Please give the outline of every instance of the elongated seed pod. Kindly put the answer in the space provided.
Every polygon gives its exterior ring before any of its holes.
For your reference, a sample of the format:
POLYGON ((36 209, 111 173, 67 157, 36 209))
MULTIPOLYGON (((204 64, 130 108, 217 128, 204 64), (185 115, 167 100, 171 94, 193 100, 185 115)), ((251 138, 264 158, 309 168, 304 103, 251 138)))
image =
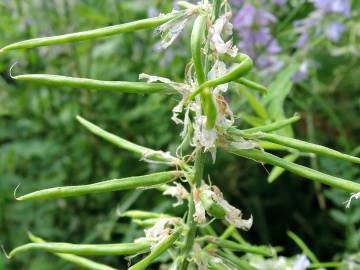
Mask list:
POLYGON ((202 204, 207 212, 208 213, 215 218, 220 219, 224 219, 226 214, 226 212, 224 208, 210 198, 206 197, 205 194, 201 193, 200 192, 200 197, 202 204))
POLYGON ((301 248, 303 254, 305 254, 311 261, 311 262, 315 263, 319 263, 319 261, 315 254, 313 253, 301 238, 294 233, 290 231, 287 232, 287 233, 290 238, 301 248))
POLYGON ((206 121, 205 126, 207 129, 211 129, 215 127, 216 122, 217 118, 217 107, 213 96, 210 89, 206 88, 201 95, 202 104, 202 108, 206 117, 206 121))
MULTIPOLYGON (((55 255, 63 259, 63 260, 67 261, 84 269, 93 270, 118 270, 114 268, 100 263, 95 262, 86 258, 71 254, 55 253, 53 254, 55 255)), ((45 243, 46 241, 28 232, 30 240, 35 243, 45 243)))
POLYGON ((240 244, 230 240, 222 240, 224 239, 210 237, 209 240, 213 243, 219 246, 230 250, 243 252, 257 254, 265 256, 272 256, 274 251, 270 248, 265 246, 255 246, 247 244, 240 244))
POLYGON ((37 38, 14 43, 2 48, 0 52, 4 52, 12 50, 21 49, 25 49, 66 43, 86 40, 104 37, 117 34, 129 32, 156 27, 161 25, 181 14, 181 11, 176 13, 170 13, 165 15, 161 15, 157 17, 140 20, 117 25, 91 30, 50 37, 37 38))
POLYGON ((284 127, 296 122, 300 120, 302 118, 297 114, 296 113, 293 117, 286 119, 278 121, 265 125, 247 129, 241 130, 243 132, 250 133, 254 133, 259 131, 266 132, 270 132, 278 130, 284 127))
POLYGON ((95 193, 108 192, 132 189, 148 187, 166 183, 170 181, 174 180, 182 175, 182 173, 177 171, 169 171, 167 172, 163 172, 155 173, 147 175, 130 177, 126 178, 109 180, 87 185, 70 186, 60 187, 51 188, 33 192, 19 197, 18 196, 17 200, 25 200, 46 199, 50 199, 66 197, 75 196, 85 195, 95 193))
POLYGON ((206 78, 205 73, 203 68, 201 52, 203 38, 205 33, 206 27, 206 16, 201 15, 196 18, 196 19, 193 26, 191 37, 191 48, 192 58, 197 79, 199 85, 203 84, 205 82, 206 78))
POLYGON ((189 95, 188 100, 189 101, 193 100, 197 95, 201 93, 204 89, 209 88, 215 87, 219 85, 234 81, 248 73, 252 68, 253 64, 253 62, 250 57, 244 54, 239 54, 235 57, 234 58, 230 57, 226 58, 229 59, 234 62, 238 63, 238 65, 223 76, 212 80, 207 81, 199 86, 196 90, 189 95))
MULTIPOLYGON (((281 167, 275 166, 269 174, 267 179, 269 183, 273 183, 279 176, 281 176, 285 170, 285 169, 281 167)), ((299 154, 295 153, 296 154, 291 154, 284 157, 283 159, 290 162, 294 162, 299 156, 299 154)))
POLYGON ((146 157, 147 159, 156 161, 167 162, 171 165, 172 164, 174 165, 178 164, 178 159, 168 154, 161 151, 155 151, 155 150, 138 145, 124 139, 104 130, 94 124, 79 116, 77 116, 77 120, 91 132, 107 141, 116 145, 121 148, 134 153, 138 155, 138 156, 142 158, 146 157))
POLYGON ((142 270, 147 269, 148 266, 157 258, 162 255, 165 251, 171 247, 176 240, 180 237, 182 230, 182 228, 178 228, 174 233, 167 238, 163 240, 159 243, 156 246, 147 257, 146 257, 134 265, 129 268, 128 270, 142 270))
POLYGON ((148 94, 157 93, 169 94, 178 92, 169 85, 164 83, 152 83, 138 82, 116 81, 104 81, 85 78, 71 77, 57 75, 41 74, 26 74, 12 77, 16 80, 26 81, 53 86, 68 87, 78 88, 99 90, 114 91, 122 93, 148 94))
POLYGON ((327 156, 344 160, 359 164, 360 164, 360 158, 345 154, 335 150, 319 145, 307 142, 288 137, 275 134, 266 133, 258 132, 254 134, 257 138, 274 143, 292 148, 299 150, 303 152, 308 152, 321 155, 327 156))
POLYGON ((157 213, 145 211, 139 210, 130 210, 120 214, 122 215, 120 216, 124 217, 140 219, 158 218, 167 217, 172 217, 169 215, 161 213, 157 213))
POLYGON ((269 153, 258 150, 252 149, 248 149, 246 150, 237 148, 231 144, 227 150, 232 153, 240 156, 260 162, 269 164, 281 167, 293 173, 314 181, 316 181, 326 185, 331 186, 352 192, 360 192, 360 184, 355 182, 332 176, 295 163, 290 162, 269 153))
POLYGON ((236 80, 235 81, 235 82, 245 86, 249 88, 257 91, 263 94, 266 94, 268 91, 268 89, 264 86, 248 79, 244 78, 240 78, 236 80))
POLYGON ((54 242, 36 243, 31 243, 20 246, 16 248, 9 253, 9 259, 17 255, 24 252, 36 250, 45 251, 53 253, 59 253, 79 255, 130 255, 140 253, 149 250, 151 243, 147 241, 142 242, 119 244, 81 244, 59 243, 54 242))

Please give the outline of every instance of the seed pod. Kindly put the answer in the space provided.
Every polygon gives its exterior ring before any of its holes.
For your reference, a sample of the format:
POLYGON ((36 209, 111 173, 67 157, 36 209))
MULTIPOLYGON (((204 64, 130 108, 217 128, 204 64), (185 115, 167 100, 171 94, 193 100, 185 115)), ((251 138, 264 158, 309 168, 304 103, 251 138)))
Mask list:
POLYGON ((225 240, 218 238, 211 237, 209 240, 210 240, 210 242, 215 244, 223 248, 235 251, 238 251, 247 253, 258 254, 264 256, 272 256, 273 254, 273 249, 266 246, 257 246, 246 244, 240 244, 236 242, 228 240, 225 240))
MULTIPOLYGON (((93 261, 86 258, 75 255, 69 254, 57 253, 53 254, 61 258, 66 261, 70 262, 82 268, 90 270, 116 270, 116 269, 106 265, 99 263, 93 261)), ((37 243, 47 243, 44 240, 30 233, 28 233, 31 241, 37 243)))
POLYGON ((296 114, 292 117, 287 119, 281 120, 265 125, 247 129, 240 131, 247 133, 254 133, 259 131, 266 132, 270 132, 282 129, 282 128, 287 126, 291 124, 296 122, 302 118, 297 114, 296 114))
POLYGON ((193 26, 191 37, 191 48, 192 58, 196 75, 197 77, 198 84, 200 85, 205 82, 206 79, 205 74, 203 67, 201 53, 202 43, 206 28, 206 16, 201 15, 196 18, 196 19, 193 26))
POLYGON ((120 216, 125 217, 139 219, 159 218, 166 217, 171 217, 171 216, 166 214, 160 213, 149 212, 140 210, 130 210, 120 214, 122 215, 120 216))
POLYGON ((119 244, 81 244, 59 243, 52 242, 38 243, 31 243, 20 246, 16 248, 9 253, 9 259, 20 253, 28 251, 37 250, 45 251, 53 253, 61 253, 79 255, 130 255, 140 253, 149 250, 151 243, 147 241, 142 241, 142 242, 119 244))
POLYGON ((206 117, 206 121, 205 126, 207 129, 211 129, 215 127, 217 118, 217 108, 215 103, 214 98, 210 90, 211 89, 205 88, 201 95, 202 107, 202 108, 206 117))
POLYGON ((165 153, 161 151, 155 151, 155 150, 138 145, 124 139, 104 130, 94 124, 79 116, 76 116, 77 120, 91 132, 100 137, 116 145, 121 148, 134 153, 138 155, 139 157, 143 158, 145 157, 150 160, 165 162, 168 162, 168 165, 174 165, 178 164, 179 160, 177 158, 173 157, 169 154, 165 153))
MULTIPOLYGON (((286 169, 276 166, 275 166, 269 174, 267 179, 269 183, 273 183, 278 177, 282 175, 285 170, 286 169)), ((294 162, 299 156, 299 154, 292 154, 285 156, 283 159, 290 162, 294 162)))
POLYGON ((239 54, 235 57, 226 57, 224 58, 237 63, 239 64, 223 76, 212 80, 207 81, 202 84, 193 92, 189 95, 188 100, 189 101, 193 100, 195 97, 207 88, 212 88, 217 86, 223 84, 236 80, 248 73, 252 68, 253 64, 253 62, 250 58, 250 57, 244 54, 239 54))
POLYGON ((263 94, 266 94, 268 91, 268 89, 264 86, 248 79, 244 78, 240 78, 236 80, 235 81, 235 82, 245 86, 249 88, 257 91, 263 94))
POLYGON ((211 198, 208 198, 204 193, 200 193, 200 197, 202 204, 204 207, 207 213, 214 217, 215 218, 220 219, 224 219, 226 215, 226 212, 224 208, 222 207, 211 198))
POLYGON ((112 91, 123 93, 147 94, 158 93, 168 94, 173 93, 177 93, 176 90, 169 85, 164 83, 154 83, 138 82, 116 81, 106 81, 96 80, 85 78, 70 77, 57 75, 41 74, 27 74, 23 75, 14 76, 13 79, 18 80, 22 80, 27 81, 53 86, 68 87, 99 90, 112 91))
POLYGON ((163 24, 179 15, 179 12, 176 12, 158 16, 159 17, 145 19, 126 23, 97 29, 74 33, 56 36, 39 38, 32 39, 19 42, 8 45, 0 50, 2 52, 19 49, 25 49, 66 43, 86 40, 104 37, 117 34, 129 32, 156 27, 163 24))
POLYGON ((59 187, 51 188, 33 192, 19 197, 18 196, 17 200, 50 199, 66 197, 85 195, 95 193, 108 192, 140 188, 149 187, 166 183, 170 181, 174 180, 182 175, 182 172, 172 171, 162 172, 147 175, 130 177, 126 178, 109 180, 87 185, 71 186, 59 187))
POLYGON ((306 142, 292 138, 275 134, 266 133, 258 132, 253 135, 260 139, 274 143, 292 148, 299 150, 303 152, 308 152, 327 156, 344 160, 360 164, 360 158, 345 154, 335 150, 319 145, 306 142))
POLYGON ((347 191, 354 192, 360 192, 360 184, 358 183, 347 180, 329 175, 323 173, 301 165, 287 161, 283 159, 266 152, 258 150, 252 149, 248 149, 246 150, 237 148, 231 144, 227 150, 232 153, 240 156, 260 162, 276 166, 281 167, 293 173, 304 177, 310 180, 316 181, 321 183, 327 185, 342 189, 347 191))
POLYGON ((159 243, 156 246, 149 255, 134 265, 129 268, 128 270, 142 270, 147 269, 147 268, 154 260, 160 256, 173 245, 174 242, 180 237, 182 230, 182 228, 178 228, 174 233, 167 238, 163 240, 159 243))

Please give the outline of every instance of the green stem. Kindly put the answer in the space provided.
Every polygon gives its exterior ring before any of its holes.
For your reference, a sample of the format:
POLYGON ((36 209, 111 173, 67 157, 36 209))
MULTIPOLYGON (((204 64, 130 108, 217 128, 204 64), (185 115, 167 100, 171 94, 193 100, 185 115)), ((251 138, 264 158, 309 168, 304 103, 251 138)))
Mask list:
POLYGON ((190 197, 188 205, 188 212, 187 221, 188 231, 185 240, 185 244, 181 252, 182 260, 179 269, 182 270, 186 270, 188 266, 189 261, 187 260, 188 256, 191 251, 197 232, 197 225, 193 217, 195 210, 194 200, 193 195, 196 187, 200 186, 203 175, 205 159, 205 156, 202 148, 198 148, 196 151, 195 163, 194 165, 195 169, 193 182, 191 183, 191 187, 192 191, 190 197))

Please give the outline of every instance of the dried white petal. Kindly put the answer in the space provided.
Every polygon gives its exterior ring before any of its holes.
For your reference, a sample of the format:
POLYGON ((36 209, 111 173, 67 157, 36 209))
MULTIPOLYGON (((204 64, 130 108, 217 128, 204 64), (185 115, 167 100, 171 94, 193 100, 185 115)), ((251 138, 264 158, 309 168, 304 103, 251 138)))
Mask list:
POLYGON ((157 82, 161 82, 169 84, 175 83, 174 82, 167 78, 162 77, 158 76, 149 75, 144 73, 139 74, 139 80, 145 80, 149 83, 157 82))
POLYGON ((295 270, 304 270, 308 269, 309 266, 310 268, 310 262, 308 258, 304 255, 303 254, 301 255, 297 255, 294 262, 292 268, 290 269, 295 270))
POLYGON ((200 191, 194 190, 194 200, 195 212, 193 215, 193 217, 196 223, 201 224, 205 223, 206 222, 205 209, 202 204, 200 199, 199 192, 200 191))
POLYGON ((231 224, 238 228, 245 230, 249 230, 251 227, 253 223, 253 219, 252 215, 249 219, 242 219, 242 212, 238 209, 229 204, 223 197, 222 193, 216 186, 212 186, 212 190, 207 184, 203 183, 200 189, 202 193, 203 194, 207 194, 208 197, 210 193, 212 199, 216 202, 224 209, 226 213, 225 220, 226 220, 231 224))
POLYGON ((218 18, 215 22, 210 28, 209 30, 210 36, 210 45, 211 47, 216 53, 221 54, 228 54, 233 57, 237 54, 238 50, 236 46, 233 46, 232 41, 230 40, 226 42, 223 39, 221 35, 222 34, 225 36, 231 35, 232 31, 232 25, 229 21, 231 17, 231 13, 226 13, 218 18))
POLYGON ((352 194, 349 199, 350 200, 348 200, 344 203, 346 203, 346 208, 349 208, 351 205, 352 200, 359 200, 360 198, 360 192, 358 193, 352 193, 352 194))
POLYGON ((187 190, 180 184, 176 182, 175 181, 175 186, 171 186, 164 191, 163 194, 164 195, 169 195, 177 199, 177 202, 172 206, 177 206, 182 204, 184 199, 187 199, 189 196, 189 194, 187 190))
MULTIPOLYGON (((223 61, 217 60, 216 60, 213 66, 209 72, 208 75, 208 79, 211 80, 221 77, 227 73, 227 69, 225 64, 223 61)), ((216 87, 213 91, 214 95, 218 95, 220 93, 225 93, 228 89, 228 83, 224 84, 222 84, 216 87)))
POLYGON ((242 139, 240 139, 236 141, 231 144, 237 148, 242 149, 250 149, 259 148, 259 147, 254 141, 242 139))

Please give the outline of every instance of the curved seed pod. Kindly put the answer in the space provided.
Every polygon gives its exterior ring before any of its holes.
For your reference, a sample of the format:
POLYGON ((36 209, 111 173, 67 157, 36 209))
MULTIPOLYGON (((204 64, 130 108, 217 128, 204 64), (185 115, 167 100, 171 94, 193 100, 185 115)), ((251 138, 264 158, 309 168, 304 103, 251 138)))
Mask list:
POLYGON ((230 250, 243 252, 257 254, 265 256, 272 256, 273 254, 273 249, 269 247, 265 246, 255 246, 247 244, 240 244, 233 241, 228 240, 224 240, 219 238, 210 237, 209 240, 212 243, 216 244, 216 245, 230 250))
POLYGON ((33 192, 19 197, 16 199, 18 200, 50 199, 84 195, 87 194, 124 190, 140 188, 149 187, 166 183, 170 181, 174 180, 182 175, 182 172, 172 171, 162 172, 147 175, 131 177, 126 178, 109 180, 87 185, 71 186, 59 187, 51 188, 33 192))
POLYGON ((304 177, 311 180, 319 182, 323 184, 331 186, 352 192, 360 192, 360 184, 355 182, 332 176, 295 163, 290 162, 269 153, 258 150, 252 149, 248 149, 246 150, 237 148, 232 145, 230 145, 227 150, 232 153, 240 156, 260 162, 276 166, 281 167, 293 173, 304 177))
POLYGON ((20 246, 16 248, 9 253, 9 258, 11 258, 18 254, 28 251, 36 250, 45 251, 53 253, 61 253, 79 255, 130 255, 148 251, 152 243, 145 241, 142 242, 131 243, 121 244, 81 244, 59 243, 52 242, 38 243, 31 243, 20 246))
POLYGON ((165 251, 171 247, 176 240, 180 237, 182 230, 182 228, 178 228, 174 233, 167 238, 163 240, 159 243, 156 246, 149 255, 134 265, 129 268, 128 270, 142 270, 147 269, 148 266, 157 258, 162 255, 165 251))
POLYGON ((163 94, 178 93, 170 85, 163 83, 130 82, 124 81, 104 81, 85 78, 70 77, 57 75, 43 74, 27 74, 23 75, 14 76, 13 79, 17 80, 21 80, 33 82, 52 86, 69 87, 89 89, 100 90, 114 91, 122 93, 148 94, 157 93, 165 93, 163 94))
POLYGON ((175 12, 153 18, 150 18, 127 23, 86 31, 73 33, 62 35, 49 37, 37 38, 14 43, 2 48, 0 52, 4 52, 12 50, 21 49, 25 49, 66 43, 86 40, 104 37, 117 34, 135 31, 143 29, 153 28, 159 26, 176 17, 183 12, 175 12))
POLYGON ((244 78, 240 78, 236 80, 235 81, 235 82, 245 86, 249 88, 257 91, 263 94, 266 94, 268 91, 268 89, 264 86, 248 79, 244 78))
MULTIPOLYGON (((70 262, 82 268, 90 270, 116 270, 116 269, 106 265, 99 263, 93 261, 86 258, 75 255, 69 254, 57 253, 53 254, 61 258, 66 261, 70 262)), ((45 243, 46 241, 30 233, 28 233, 31 241, 37 243, 45 243)))
POLYGON ((168 165, 175 165, 180 162, 177 158, 173 157, 169 154, 165 153, 161 151, 156 151, 133 143, 104 130, 94 124, 79 116, 76 116, 77 120, 90 131, 96 135, 114 144, 123 149, 127 150, 136 154, 142 158, 146 157, 146 158, 150 160, 164 162, 168 162, 168 165))
POLYGON ((235 57, 225 57, 226 59, 230 59, 230 61, 234 62, 239 63, 237 66, 223 76, 212 80, 207 81, 199 86, 196 90, 189 95, 188 100, 192 100, 206 88, 210 88, 233 81, 243 76, 249 72, 252 68, 253 64, 253 62, 250 58, 250 57, 244 54, 239 54, 235 57))
POLYGON ((319 145, 306 142, 292 138, 288 137, 269 133, 258 132, 253 135, 257 138, 274 143, 292 148, 299 150, 303 152, 308 152, 322 155, 340 159, 348 161, 355 163, 360 164, 360 158, 345 154, 335 150, 319 145))
POLYGON ((204 193, 200 193, 200 199, 202 203, 202 204, 207 212, 208 213, 215 218, 220 219, 224 219, 226 215, 226 212, 224 208, 210 198, 206 197, 204 193))
POLYGON ((290 238, 300 247, 304 255, 305 254, 311 261, 311 262, 315 263, 319 263, 319 261, 315 254, 313 253, 301 238, 294 233, 290 231, 287 232, 287 233, 290 238))
POLYGON ((207 129, 211 129, 215 127, 216 122, 217 118, 217 107, 213 96, 209 88, 205 88, 201 95, 202 104, 202 108, 206 117, 206 121, 205 126, 207 129))
MULTIPOLYGON (((278 177, 282 175, 285 170, 286 169, 276 166, 271 170, 271 171, 267 179, 269 183, 273 183, 278 177)), ((284 157, 283 159, 290 162, 294 162, 299 156, 299 154, 295 153, 296 154, 291 154, 284 157)))
POLYGON ((206 16, 201 15, 196 18, 196 19, 193 26, 191 37, 191 48, 192 58, 196 75, 197 76, 198 84, 200 85, 205 82, 206 78, 205 73, 203 67, 201 53, 202 43, 206 28, 206 16))
MULTIPOLYGON (((250 133, 258 132, 259 131, 266 132, 270 132, 278 130, 284 127, 296 122, 300 120, 302 118, 297 114, 296 113, 293 117, 286 119, 274 122, 270 124, 265 125, 247 129, 243 130, 241 130, 241 132, 250 133)), ((236 132, 235 128, 234 130, 233 128, 232 131, 236 132)))

